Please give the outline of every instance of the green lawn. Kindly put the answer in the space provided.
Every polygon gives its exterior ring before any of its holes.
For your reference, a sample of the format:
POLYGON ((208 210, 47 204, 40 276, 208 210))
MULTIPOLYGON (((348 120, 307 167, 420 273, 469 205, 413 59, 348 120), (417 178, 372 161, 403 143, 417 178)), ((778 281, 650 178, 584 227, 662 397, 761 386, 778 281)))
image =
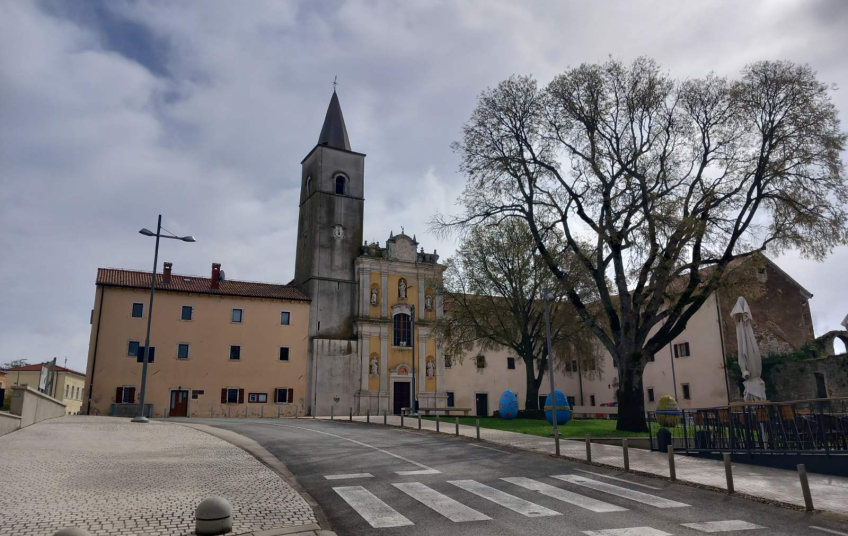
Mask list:
MULTIPOLYGON (((600 419, 585 419, 581 420, 572 420, 558 428, 562 437, 582 438, 587 434, 597 438, 608 437, 647 437, 647 433, 620 432, 615 429, 617 421, 600 419)), ((552 426, 543 420, 527 419, 519 419, 507 420, 494 417, 480 417, 480 427, 517 432, 546 437, 552 433, 552 426)), ((474 426, 476 417, 460 417, 460 424, 474 426)), ((455 417, 442 417, 443 422, 453 422, 455 417)), ((421 417, 425 419, 435 420, 435 417, 421 417)))

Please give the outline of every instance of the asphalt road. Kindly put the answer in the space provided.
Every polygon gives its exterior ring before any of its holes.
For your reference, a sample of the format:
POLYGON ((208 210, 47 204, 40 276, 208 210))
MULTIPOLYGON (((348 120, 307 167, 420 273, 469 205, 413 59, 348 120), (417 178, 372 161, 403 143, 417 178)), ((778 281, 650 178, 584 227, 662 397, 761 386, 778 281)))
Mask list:
POLYGON ((808 514, 685 486, 454 437, 372 425, 306 420, 258 420, 190 419, 195 423, 211 425, 249 436, 285 463, 301 484, 321 506, 332 527, 340 536, 367 535, 440 536, 454 530, 461 535, 498 536, 502 535, 691 536, 709 534, 755 536, 848 535, 848 524, 821 514, 808 514))

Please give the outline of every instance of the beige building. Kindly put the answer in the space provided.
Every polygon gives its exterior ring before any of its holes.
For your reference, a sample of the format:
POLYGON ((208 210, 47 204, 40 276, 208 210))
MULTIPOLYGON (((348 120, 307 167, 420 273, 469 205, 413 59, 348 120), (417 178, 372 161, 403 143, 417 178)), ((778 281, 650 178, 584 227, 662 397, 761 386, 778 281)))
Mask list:
MULTIPOLYGON (((303 413, 306 388, 307 327, 309 312, 309 299, 293 286, 226 280, 219 264, 213 264, 211 278, 171 274, 171 263, 165 263, 163 273, 157 275, 151 334, 153 361, 148 366, 145 406, 152 416, 245 416, 273 416, 303 413)), ((98 272, 87 369, 85 409, 88 414, 133 416, 138 412, 142 365, 139 353, 143 349, 149 312, 150 272, 100 268, 98 272)))
MULTIPOLYGON (((67 415, 80 413, 84 396, 85 374, 57 365, 55 369, 55 379, 48 395, 65 404, 67 415)), ((49 363, 30 364, 11 368, 6 371, 6 379, 2 388, 9 389, 15 385, 26 385, 38 391, 44 368, 51 368, 49 363)))
MULTIPOLYGON (((674 397, 682 408, 699 408, 720 406, 741 398, 741 388, 727 378, 724 365, 726 356, 735 359, 736 337, 735 324, 730 314, 738 295, 721 291, 710 296, 688 323, 684 332, 662 350, 646 365, 643 381, 646 411, 655 410, 659 399, 666 394, 674 397)), ((771 352, 786 352, 800 347, 814 338, 809 302, 812 295, 774 263, 762 256, 763 264, 749 264, 759 288, 752 288, 746 297, 754 319, 754 330, 763 356, 771 352)), ((524 408, 525 400, 521 395, 526 387, 523 362, 507 349, 495 351, 466 353, 462 359, 446 360, 446 394, 455 407, 472 408, 472 413, 489 415, 496 410, 500 396, 507 389, 518 393, 520 408, 524 408)), ((568 396, 572 405, 597 406, 616 402, 618 373, 610 355, 603 349, 593 370, 581 370, 579 375, 576 359, 555 372, 556 388, 568 396)), ((549 393, 549 381, 546 376, 540 385, 539 394, 542 399, 549 393)), ((770 397, 780 400, 780 393, 769 393, 770 397)))

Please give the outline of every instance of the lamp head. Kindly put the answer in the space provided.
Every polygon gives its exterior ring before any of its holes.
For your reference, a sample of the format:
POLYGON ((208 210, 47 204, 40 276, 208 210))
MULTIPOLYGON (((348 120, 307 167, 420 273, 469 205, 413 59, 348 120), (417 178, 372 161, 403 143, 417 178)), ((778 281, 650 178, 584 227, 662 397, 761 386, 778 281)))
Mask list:
POLYGON ((153 232, 145 228, 144 228, 140 230, 139 233, 146 236, 157 236, 153 232))
POLYGON ((181 240, 187 242, 196 242, 196 240, 194 236, 190 235, 188 236, 182 237, 181 240))

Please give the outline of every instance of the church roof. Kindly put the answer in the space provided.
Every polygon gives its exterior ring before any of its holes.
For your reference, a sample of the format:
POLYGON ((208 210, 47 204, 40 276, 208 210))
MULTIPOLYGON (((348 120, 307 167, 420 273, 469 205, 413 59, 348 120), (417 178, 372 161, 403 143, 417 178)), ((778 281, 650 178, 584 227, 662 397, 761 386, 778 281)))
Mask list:
POLYGON ((348 151, 351 151, 350 143, 338 97, 335 91, 334 91, 327 111, 322 129, 319 137, 318 144, 348 151))

